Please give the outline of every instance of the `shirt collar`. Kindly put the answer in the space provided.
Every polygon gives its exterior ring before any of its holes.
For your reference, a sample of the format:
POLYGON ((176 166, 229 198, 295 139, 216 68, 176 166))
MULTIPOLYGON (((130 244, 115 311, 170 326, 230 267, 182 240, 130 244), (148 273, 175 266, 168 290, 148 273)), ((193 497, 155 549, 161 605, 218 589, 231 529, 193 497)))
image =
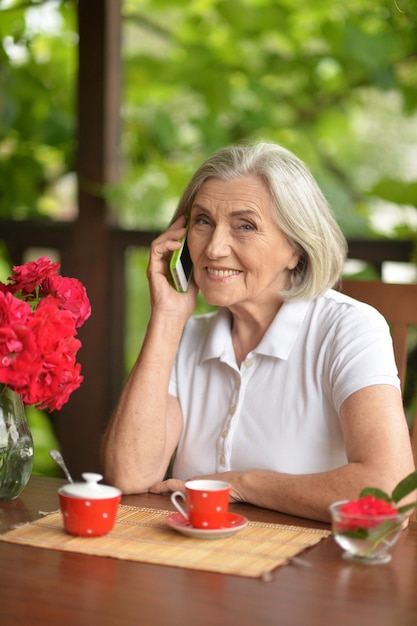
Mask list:
MULTIPOLYGON (((284 302, 266 332, 258 346, 252 351, 256 353, 283 359, 287 359, 295 342, 310 304, 307 300, 284 302)), ((216 315, 202 351, 201 362, 213 358, 218 358, 222 361, 234 363, 235 359, 231 336, 231 313, 225 308, 220 308, 216 315)))

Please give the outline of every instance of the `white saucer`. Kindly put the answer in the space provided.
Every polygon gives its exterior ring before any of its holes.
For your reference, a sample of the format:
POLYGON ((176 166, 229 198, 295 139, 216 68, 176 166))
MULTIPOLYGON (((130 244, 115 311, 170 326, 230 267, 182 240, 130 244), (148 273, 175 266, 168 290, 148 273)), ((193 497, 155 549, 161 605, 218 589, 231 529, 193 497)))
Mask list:
POLYGON ((196 538, 209 539, 224 538, 232 535, 244 527, 248 524, 248 519, 244 516, 228 512, 226 524, 222 527, 218 529, 202 529, 193 527, 180 513, 173 513, 166 518, 166 522, 169 526, 183 535, 196 538))

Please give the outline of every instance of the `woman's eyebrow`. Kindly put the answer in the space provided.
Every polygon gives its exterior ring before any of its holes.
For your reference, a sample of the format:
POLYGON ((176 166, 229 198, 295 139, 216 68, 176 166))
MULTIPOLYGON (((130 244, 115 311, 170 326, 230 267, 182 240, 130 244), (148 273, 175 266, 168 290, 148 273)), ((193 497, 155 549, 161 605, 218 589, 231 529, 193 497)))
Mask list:
MULTIPOLYGON (((247 215, 256 216, 254 217, 258 216, 258 212, 253 209, 239 209, 235 211, 232 211, 228 214, 234 217, 241 217, 247 215)), ((208 213, 212 212, 208 208, 197 202, 196 203, 192 205, 191 209, 195 209, 203 211, 207 211, 207 213, 208 213)))
MULTIPOLYGON (((229 217, 242 217, 249 216, 255 218, 260 218, 258 212, 252 209, 241 209, 230 212, 229 217)), ((191 210, 201 210, 210 214, 211 213, 210 209, 202 205, 196 203, 192 205, 191 210)))
POLYGON ((202 205, 201 205, 197 203, 193 203, 191 207, 191 210, 195 209, 197 210, 201 210, 208 211, 209 213, 209 209, 208 209, 202 205))
POLYGON ((251 209, 242 209, 240 210, 232 211, 229 215, 235 217, 246 216, 259 217, 258 213, 255 210, 251 209))

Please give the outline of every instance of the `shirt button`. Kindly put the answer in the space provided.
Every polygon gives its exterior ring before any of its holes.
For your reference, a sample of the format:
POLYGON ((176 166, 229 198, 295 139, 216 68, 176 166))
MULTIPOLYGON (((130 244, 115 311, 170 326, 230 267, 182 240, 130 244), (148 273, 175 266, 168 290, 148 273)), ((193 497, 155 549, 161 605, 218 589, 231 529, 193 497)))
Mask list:
POLYGON ((223 455, 221 455, 220 458, 220 463, 221 465, 225 465, 226 461, 226 457, 223 455))
POLYGON ((229 431, 227 430, 229 429, 225 429, 222 433, 222 437, 225 438, 227 437, 229 431))
POLYGON ((232 416, 235 413, 236 409, 236 405, 232 405, 230 408, 229 412, 232 416))
POLYGON ((248 368, 252 366, 253 364, 253 359, 248 357, 245 360, 245 364, 248 368))

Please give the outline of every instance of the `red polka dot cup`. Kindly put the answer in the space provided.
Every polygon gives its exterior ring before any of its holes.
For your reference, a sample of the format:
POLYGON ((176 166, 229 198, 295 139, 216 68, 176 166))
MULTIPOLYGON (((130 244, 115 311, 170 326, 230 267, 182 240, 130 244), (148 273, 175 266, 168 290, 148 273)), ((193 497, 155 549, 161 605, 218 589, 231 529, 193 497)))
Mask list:
POLYGON ((119 503, 122 495, 120 489, 97 483, 103 478, 100 474, 92 473, 84 473, 82 476, 86 483, 71 483, 60 488, 58 492, 64 527, 67 532, 73 535, 84 537, 96 537, 106 535, 114 526, 119 503))
POLYGON ((193 480, 185 482, 185 495, 179 491, 172 493, 171 500, 176 508, 193 527, 203 529, 219 529, 226 525, 228 511, 230 492, 231 487, 227 482, 207 479, 208 480, 193 480), (177 499, 183 499, 186 503, 187 513, 179 503, 177 499))

